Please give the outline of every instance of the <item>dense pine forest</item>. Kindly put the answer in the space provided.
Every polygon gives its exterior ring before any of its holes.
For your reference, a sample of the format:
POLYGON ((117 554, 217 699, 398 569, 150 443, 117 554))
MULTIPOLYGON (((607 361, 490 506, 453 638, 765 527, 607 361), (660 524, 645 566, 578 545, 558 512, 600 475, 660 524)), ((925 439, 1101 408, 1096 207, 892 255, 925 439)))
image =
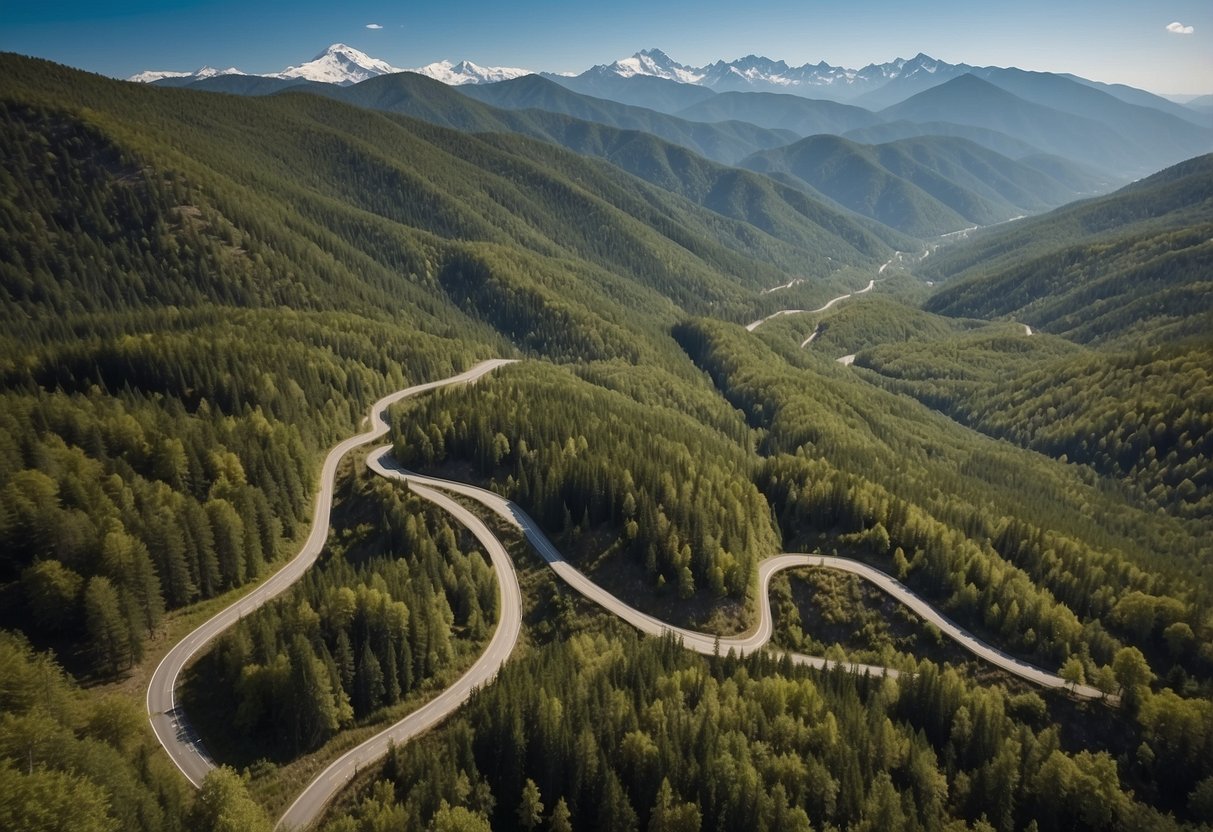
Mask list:
MULTIPOLYGON (((405 468, 486 486, 522 505, 580 570, 631 604, 676 624, 732 635, 755 625, 757 563, 783 551, 851 556, 891 574, 990 645, 1106 695, 1088 703, 996 673, 850 579, 808 568, 773 583, 778 646, 897 667, 897 679, 806 669, 767 655, 698 657, 668 639, 644 639, 572 595, 509 529, 496 524, 522 574, 526 617, 522 642, 496 679, 444 725, 361 774, 323 819, 325 830, 1198 829, 1213 823, 1213 409, 1210 286, 1213 156, 1195 158, 1107 195, 947 241, 930 236, 973 218, 992 222, 1063 200, 1010 195, 1039 178, 1015 167, 999 194, 950 205, 913 193, 914 219, 853 207, 794 174, 812 142, 765 173, 726 167, 754 151, 781 158, 780 131, 733 126, 691 136, 684 120, 646 117, 656 136, 539 109, 496 109, 427 80, 394 75, 320 96, 298 89, 260 98, 133 85, 7 54, 0 61, 0 680, 0 829, 264 829, 325 762, 432 698, 479 655, 498 622, 497 580, 482 550, 452 517, 365 469, 365 450, 341 466, 329 540, 317 564, 293 588, 231 627, 183 675, 179 699, 218 767, 195 792, 147 728, 146 678, 175 641, 278 569, 308 534, 323 453, 362 428, 368 405, 387 392, 453 375, 492 355, 522 359, 469 386, 425 394, 391 411, 391 452, 405 468), (783 309, 809 310, 852 292, 828 311, 781 316, 751 332, 740 325, 783 309)), ((990 152, 918 139, 900 146, 832 145, 889 169, 917 147, 991 163, 990 152)))

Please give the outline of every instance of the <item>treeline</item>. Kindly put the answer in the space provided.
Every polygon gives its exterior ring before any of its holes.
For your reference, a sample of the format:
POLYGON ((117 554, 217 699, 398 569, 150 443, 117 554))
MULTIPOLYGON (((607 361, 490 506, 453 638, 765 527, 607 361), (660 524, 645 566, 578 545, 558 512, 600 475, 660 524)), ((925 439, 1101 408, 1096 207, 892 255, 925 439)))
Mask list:
POLYGON ((422 401, 394 423, 394 454, 404 465, 428 468, 447 462, 469 462, 548 529, 581 533, 604 526, 614 538, 604 548, 630 557, 657 584, 674 586, 683 599, 702 589, 713 596, 745 596, 757 561, 777 551, 777 536, 770 523, 766 502, 750 482, 751 460, 744 447, 679 412, 652 404, 646 405, 581 380, 567 370, 543 365, 520 365, 486 378, 469 391, 454 391, 422 401))
POLYGON ((710 372, 723 392, 768 432, 764 443, 768 457, 756 479, 777 513, 787 546, 848 545, 952 609, 960 620, 998 635, 993 640, 1056 667, 1074 654, 1092 677, 1113 660, 1123 642, 1136 643, 1164 666, 1180 666, 1172 681, 1184 690, 1189 673, 1204 673, 1200 651, 1189 646, 1171 653, 1150 649, 1166 627, 1182 622, 1195 633, 1195 646, 1207 641, 1206 587, 1181 583, 1177 568, 1158 569, 1174 553, 1186 559, 1198 543, 1190 532, 1033 455, 956 430, 914 402, 894 397, 855 378, 852 373, 789 350, 784 358, 725 324, 698 321, 679 329, 679 336, 693 358, 710 372), (1150 602, 1167 611, 1145 627, 1130 626, 1116 608, 1135 593, 1158 600, 1150 602))
POLYGON ((305 575, 287 594, 253 613, 223 635, 190 671, 184 687, 186 706, 202 715, 203 730, 218 748, 231 751, 223 757, 243 765, 259 759, 283 761, 320 746, 335 733, 383 707, 394 705, 490 635, 497 617, 497 586, 492 570, 480 552, 462 549, 452 520, 388 482, 360 486, 341 509, 332 544, 320 564, 305 575), (366 524, 367 517, 376 517, 377 529, 366 524))
MULTIPOLYGON (((927 662, 898 682, 795 670, 764 657, 704 659, 684 651, 672 640, 581 634, 511 664, 438 734, 392 752, 379 779, 323 826, 327 832, 358 832, 382 828, 494 830, 705 830, 916 829, 1166 830, 1179 828, 1175 820, 1136 801, 1125 789, 1115 757, 1103 751, 1067 751, 1041 697, 975 686, 927 662)), ((1197 820, 1207 808, 1199 796, 1178 811, 1197 820)))
POLYGON ((205 830, 217 832, 268 832, 270 825, 262 810, 249 799, 244 782, 228 770, 219 770, 208 777, 198 798, 163 753, 149 731, 141 704, 118 692, 93 697, 80 691, 49 654, 36 652, 22 636, 0 630, 0 766, 0 828, 8 830, 80 830, 84 832, 174 832, 178 830, 205 830))

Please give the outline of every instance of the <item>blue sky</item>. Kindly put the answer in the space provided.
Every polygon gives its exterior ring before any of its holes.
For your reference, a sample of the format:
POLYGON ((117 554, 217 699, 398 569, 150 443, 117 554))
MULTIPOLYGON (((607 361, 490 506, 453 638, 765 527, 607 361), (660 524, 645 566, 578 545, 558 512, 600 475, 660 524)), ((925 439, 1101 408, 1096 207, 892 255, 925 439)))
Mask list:
POLYGON ((347 0, 278 2, 217 0, 16 0, 0 3, 0 50, 31 54, 121 78, 144 69, 194 69, 203 65, 236 66, 248 72, 270 72, 311 58, 331 42, 344 42, 398 66, 411 67, 446 58, 553 71, 578 71, 655 45, 684 63, 698 64, 755 53, 797 64, 820 61, 854 67, 924 52, 947 61, 1073 73, 1101 81, 1126 83, 1163 93, 1213 93, 1213 4, 1207 0, 1021 0, 1012 3, 975 0, 706 0, 614 0, 589 4, 575 0, 442 0, 438 2, 347 0), (1191 35, 1166 31, 1173 21, 1193 28, 1191 35))

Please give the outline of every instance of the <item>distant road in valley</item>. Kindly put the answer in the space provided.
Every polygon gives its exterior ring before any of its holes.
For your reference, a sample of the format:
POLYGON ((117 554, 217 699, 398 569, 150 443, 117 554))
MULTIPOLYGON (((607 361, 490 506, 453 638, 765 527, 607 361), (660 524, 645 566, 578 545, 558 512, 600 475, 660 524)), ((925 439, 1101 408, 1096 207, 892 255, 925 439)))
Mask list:
MULTIPOLYGON (((765 317, 752 322, 746 325, 746 330, 752 332, 765 323, 777 317, 795 314, 813 314, 826 311, 836 304, 853 296, 871 291, 876 281, 872 279, 866 287, 853 293, 849 293, 833 298, 821 307, 812 310, 794 309, 780 310, 765 317)), ((881 267, 881 272, 888 263, 881 267)))
POLYGON ((351 450, 384 436, 389 428, 386 412, 390 406, 406 398, 447 386, 472 383, 487 373, 510 361, 502 359, 483 361, 465 372, 446 379, 413 386, 385 396, 373 405, 370 416, 371 427, 366 431, 343 441, 330 451, 323 464, 314 512, 311 532, 300 550, 291 560, 254 590, 215 615, 181 640, 164 656, 151 677, 145 701, 150 723, 158 739, 176 766, 195 787, 200 787, 207 773, 215 766, 183 711, 175 702, 175 689, 179 675, 186 664, 213 640, 245 615, 254 611, 293 585, 317 559, 327 538, 336 470, 341 459, 351 450))

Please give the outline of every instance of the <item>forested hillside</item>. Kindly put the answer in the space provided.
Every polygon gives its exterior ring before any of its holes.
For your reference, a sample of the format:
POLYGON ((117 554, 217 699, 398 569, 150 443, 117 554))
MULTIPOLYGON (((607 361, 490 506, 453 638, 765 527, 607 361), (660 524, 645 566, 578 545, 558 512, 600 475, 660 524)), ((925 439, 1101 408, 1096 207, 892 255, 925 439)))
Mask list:
POLYGON ((784 145, 798 138, 796 133, 761 128, 745 120, 731 121, 716 119, 684 120, 641 107, 634 107, 603 99, 580 95, 538 75, 529 76, 493 84, 463 86, 459 92, 477 100, 509 110, 538 110, 566 115, 631 131, 640 131, 686 147, 707 158, 730 165, 755 151, 784 145))
POLYGON ((1076 341, 1087 342, 1161 343, 1191 335, 1206 335, 1213 308, 1208 276, 1213 234, 1213 154, 1184 162, 1109 195, 1070 206, 976 238, 972 243, 942 253, 924 266, 923 275, 948 282, 927 304, 929 311, 977 317, 1009 316, 1076 341))
MULTIPOLYGON (((1053 456, 1086 465, 1129 488, 1140 500, 1207 529, 1210 517, 1209 335, 1213 321, 1208 278, 1213 230, 1213 156, 1183 163, 1106 197, 1068 207, 942 253, 927 268, 927 273, 947 280, 926 307, 946 315, 1005 316, 1066 338, 1000 339, 929 337, 897 347, 879 346, 861 353, 856 364, 876 370, 893 386, 942 408, 966 424, 1053 456), (1096 349, 1076 349, 1069 341, 1082 342, 1096 349)), ((1201 546, 1192 562, 1199 565, 1208 547, 1201 546)))
POLYGON ((1114 759, 1105 751, 1068 750, 1056 728, 1043 724, 1044 702, 1034 693, 1015 695, 963 681, 955 672, 924 663, 913 678, 896 684, 838 674, 815 676, 764 660, 703 659, 682 651, 671 640, 638 642, 635 636, 578 634, 511 666, 442 732, 391 754, 380 777, 322 828, 336 832, 361 832, 380 828, 605 830, 753 828, 759 830, 861 829, 868 830, 956 829, 1015 830, 1031 825, 1042 830, 1170 829, 1175 822, 1122 792, 1114 759))
POLYGON ((431 689, 438 679, 448 680, 485 642, 497 619, 497 591, 493 574, 481 553, 461 543, 459 526, 380 478, 368 483, 363 476, 346 487, 333 540, 321 564, 285 596, 241 621, 190 669, 181 694, 210 750, 223 760, 239 766, 257 765, 263 770, 257 793, 280 800, 294 797, 291 769, 276 770, 320 748, 340 730, 373 721, 374 714, 431 689))
POLYGON ((520 502, 544 527, 568 532, 604 529, 606 535, 595 540, 595 572, 613 558, 632 562, 660 587, 669 584, 684 601, 699 591, 715 597, 745 598, 757 561, 777 551, 777 537, 770 524, 767 504, 752 483, 749 431, 737 415, 714 403, 710 412, 690 415, 688 404, 663 391, 674 381, 656 374, 626 373, 635 390, 608 391, 575 375, 542 366, 511 369, 469 391, 430 400, 397 422, 396 457, 407 466, 429 467, 445 462, 473 462, 480 476, 495 479, 504 494, 520 502))
MULTIPOLYGON (((40 61, 0 55, 0 111, 0 679, 0 828, 263 829, 322 763, 440 690, 486 643, 499 613, 491 567, 451 518, 364 471, 356 453, 340 470, 330 538, 320 561, 285 595, 244 617, 199 657, 178 700, 220 764, 195 795, 146 730, 147 675, 174 642, 275 570, 307 534, 322 452, 362 428, 368 404, 389 391, 450 376, 491 355, 522 359, 469 386, 428 393, 391 412, 393 453, 401 464, 490 487, 522 503, 580 569, 647 612, 723 632, 751 627, 757 563, 783 550, 845 554, 882 568, 996 647, 1108 693, 1108 700, 1077 704, 1061 690, 1038 696, 999 676, 922 664, 895 681, 797 669, 762 656, 692 658, 671 641, 639 640, 572 599, 500 523, 529 597, 520 652, 453 722, 393 754, 374 784, 334 810, 330 829, 514 829, 1171 829, 1213 821, 1213 585, 1210 573, 1208 274, 1211 156, 1194 159, 1119 192, 962 241, 920 241, 758 173, 726 167, 648 133, 530 110, 500 111, 422 79, 392 77, 334 91, 241 96, 120 83, 40 61), (827 313, 785 316, 752 333, 738 324, 784 309, 811 309, 847 292, 827 313)), ((992 154, 965 141, 913 141, 858 152, 893 176, 975 192, 992 154)), ((543 96, 719 148, 775 140, 771 131, 719 124, 711 130, 564 97, 533 81, 518 94, 543 96)), ((1009 194, 1048 175, 1068 188, 1084 175, 1043 159, 981 193, 992 220, 1021 205, 1009 194)), ((651 97, 682 108, 697 95, 650 84, 651 97)))
POLYGON ((915 236, 931 237, 978 225, 991 225, 1068 202, 1096 185, 1092 182, 1080 191, 1067 183, 1084 177, 1079 169, 1062 163, 1056 177, 965 140, 939 136, 911 138, 871 146, 858 144, 836 135, 818 135, 775 150, 757 153, 740 162, 741 166, 766 173, 782 181, 802 183, 858 213, 915 236))

